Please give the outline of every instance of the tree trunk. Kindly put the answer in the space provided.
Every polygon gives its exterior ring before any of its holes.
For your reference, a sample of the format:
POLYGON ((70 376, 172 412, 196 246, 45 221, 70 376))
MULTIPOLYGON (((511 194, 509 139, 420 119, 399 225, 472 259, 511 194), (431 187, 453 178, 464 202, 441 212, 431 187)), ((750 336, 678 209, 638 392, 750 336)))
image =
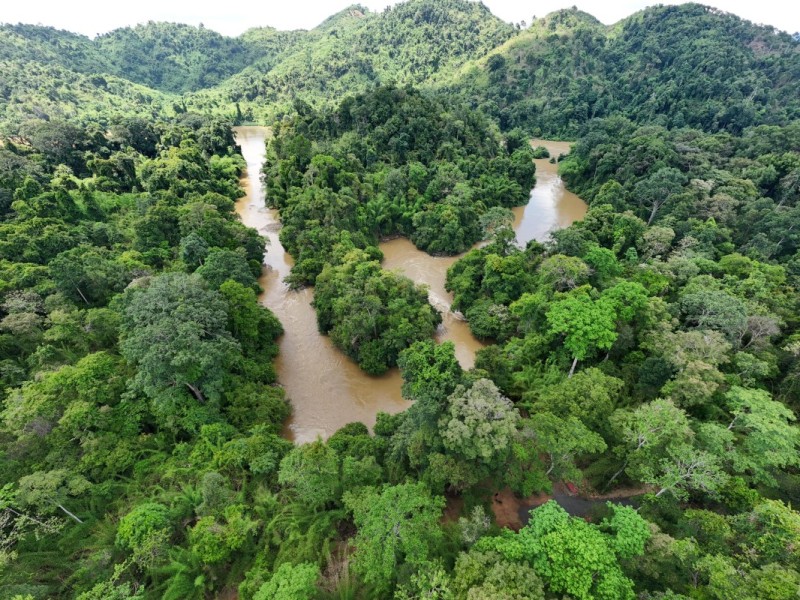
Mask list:
POLYGON ((571 368, 568 375, 568 378, 571 378, 573 376, 576 366, 578 362, 578 358, 574 357, 571 368))
POLYGON ((648 227, 651 224, 655 217, 662 203, 654 202, 652 208, 650 216, 647 222, 648 227))
POLYGON ((627 466, 628 462, 628 458, 624 462, 624 463, 620 469, 610 478, 606 485, 604 489, 604 491, 609 489, 611 485, 616 479, 619 475, 621 475, 627 466))
POLYGON ((81 297, 87 305, 90 305, 90 303, 85 296, 81 290, 78 286, 75 286, 75 288, 81 297))
POLYGON ((57 504, 58 508, 59 508, 66 514, 77 522, 83 525, 83 521, 78 517, 67 509, 61 504, 57 504))
POLYGON ((185 385, 187 386, 198 401, 205 404, 205 399, 201 391, 195 386, 187 382, 185 385))

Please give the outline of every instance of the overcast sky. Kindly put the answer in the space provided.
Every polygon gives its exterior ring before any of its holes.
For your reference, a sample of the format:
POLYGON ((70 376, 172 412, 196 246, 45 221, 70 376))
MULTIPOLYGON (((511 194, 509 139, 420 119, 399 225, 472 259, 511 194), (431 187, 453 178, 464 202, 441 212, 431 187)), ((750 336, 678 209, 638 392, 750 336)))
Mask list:
MULTIPOLYGON (((93 0, 3 0, 0 9, 0 22, 13 23, 19 22, 49 25, 93 36, 120 27, 152 20, 199 24, 228 35, 238 35, 250 27, 271 26, 281 29, 312 28, 327 17, 354 3, 350 0, 266 0, 227 2, 216 0, 139 0, 116 2, 93 0)), ((659 2, 642 0, 544 0, 529 2, 518 0, 483 0, 495 15, 509 22, 530 21, 533 16, 541 17, 554 10, 575 5, 607 24, 611 24, 640 9, 659 2)), ((800 30, 800 3, 796 0, 708 0, 703 2, 755 22, 773 25, 790 33, 800 30)), ((390 0, 361 0, 361 4, 380 12, 386 5, 397 3, 390 0)), ((662 1, 663 5, 681 3, 662 1)))

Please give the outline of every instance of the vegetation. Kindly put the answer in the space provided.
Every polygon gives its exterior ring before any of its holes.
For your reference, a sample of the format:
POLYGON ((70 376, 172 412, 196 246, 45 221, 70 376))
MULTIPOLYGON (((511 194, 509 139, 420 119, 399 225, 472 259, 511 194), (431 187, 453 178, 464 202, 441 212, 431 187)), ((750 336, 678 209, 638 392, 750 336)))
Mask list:
POLYGON ((486 600, 616 599, 789 600, 800 590, 800 427, 800 236, 800 129, 797 87, 798 45, 788 36, 697 5, 650 8, 609 29, 577 10, 560 11, 523 29, 502 24, 477 2, 413 0, 377 15, 354 5, 308 33, 254 29, 233 40, 202 29, 159 23, 121 30, 94 39, 30 25, 0 26, 0 569, 0 597, 18 600, 187 600, 237 596, 244 600, 391 599, 486 600), (283 325, 258 299, 265 240, 240 222, 234 211, 244 165, 230 128, 235 120, 275 115, 263 173, 269 203, 281 212, 281 242, 295 260, 289 286, 314 285, 318 329, 370 375, 398 366, 407 410, 378 416, 374 427, 351 422, 325 440, 296 445, 281 436, 291 411, 274 366, 283 325), (585 219, 523 248, 516 243, 508 208, 524 203, 546 149, 527 143, 531 133, 576 137, 571 153, 556 160, 564 182, 590 204, 585 219), (427 301, 427 289, 381 266, 380 240, 399 234, 430 254, 464 254, 448 269, 446 286, 475 335, 488 343, 464 371, 452 345, 431 339, 442 319, 427 301))
POLYGON ((400 274, 380 272, 378 239, 402 233, 430 253, 455 253, 464 251, 482 238, 480 215, 498 207, 521 205, 534 181, 531 147, 504 144, 489 123, 475 112, 452 106, 410 88, 380 87, 369 93, 346 99, 335 111, 316 112, 298 101, 296 118, 281 122, 270 141, 264 171, 268 202, 282 212, 281 244, 297 259, 288 281, 294 286, 316 284, 315 304, 320 332, 330 334, 334 342, 368 372, 377 375, 396 363, 398 353, 411 343, 430 336, 441 319, 428 304, 426 294, 400 274))
POLYGON ((657 6, 635 14, 608 28, 578 9, 564 9, 532 22, 530 27, 490 53, 459 71, 445 87, 497 119, 504 130, 519 127, 536 134, 573 140, 581 131, 581 125, 594 118, 624 116, 636 122, 678 128, 686 126, 713 132, 724 130, 738 134, 748 126, 763 124, 781 125, 799 117, 800 106, 796 92, 796 75, 800 62, 795 39, 770 27, 756 26, 713 8, 695 3, 676 6, 657 6))

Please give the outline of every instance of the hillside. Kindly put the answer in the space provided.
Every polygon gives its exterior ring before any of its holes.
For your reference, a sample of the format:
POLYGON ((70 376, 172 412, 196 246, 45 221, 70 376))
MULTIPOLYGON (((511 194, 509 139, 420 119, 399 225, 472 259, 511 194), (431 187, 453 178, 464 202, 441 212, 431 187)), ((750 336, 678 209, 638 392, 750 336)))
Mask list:
POLYGON ((276 112, 287 110, 295 97, 311 104, 331 104, 349 93, 357 93, 372 85, 384 83, 427 85, 471 60, 478 59, 515 34, 515 28, 493 16, 483 4, 462 0, 412 0, 379 13, 370 13, 366 8, 355 5, 331 17, 302 37, 272 69, 259 64, 233 77, 216 89, 200 92, 188 101, 197 110, 228 110, 238 102, 249 118, 258 120, 275 116, 276 112))
POLYGON ((136 27, 118 29, 97 38, 93 45, 108 58, 112 73, 162 91, 181 93, 211 87, 220 83, 262 57, 262 51, 271 49, 268 44, 250 44, 243 38, 230 38, 205 28, 179 24, 150 22, 136 27))
POLYGON ((177 98, 118 77, 107 75, 87 75, 70 70, 56 64, 0 60, 0 127, 13 132, 24 122, 33 119, 67 118, 79 122, 98 121, 105 124, 117 116, 143 116, 152 118, 173 115, 177 98))
POLYGON ((612 27, 605 27, 587 14, 572 10, 561 10, 533 23, 525 32, 452 77, 447 89, 496 117, 504 128, 521 127, 545 135, 575 138, 582 124, 592 118, 622 114, 638 122, 655 122, 670 127, 690 126, 709 131, 726 130, 740 133, 747 125, 784 123, 799 116, 800 46, 788 34, 750 23, 734 16, 695 3, 676 6, 656 6, 629 17, 612 27))
MULTIPOLYGON (((153 22, 110 32, 95 39, 45 27, 22 25, 0 27, 0 59, 11 63, 4 68, 12 71, 27 63, 63 68, 68 87, 57 92, 69 100, 71 84, 79 85, 74 95, 82 97, 93 82, 77 75, 109 74, 162 92, 185 94, 179 107, 264 122, 290 111, 296 99, 314 106, 331 106, 346 95, 361 92, 376 84, 416 85, 449 93, 497 119, 503 129, 519 128, 538 134, 574 139, 585 121, 619 113, 639 123, 654 122, 667 127, 691 126, 708 131, 740 132, 749 125, 785 123, 800 116, 800 44, 791 36, 697 4, 649 8, 607 28, 590 15, 574 9, 554 12, 521 31, 493 16, 483 4, 461 0, 412 0, 376 14, 356 4, 330 17, 312 30, 285 32, 266 27, 252 29, 233 39, 201 27, 153 22)), ((108 103, 136 113, 128 92, 108 103)), ((15 76, 5 78, 6 94, 24 95, 15 76)), ((47 98, 49 85, 39 81, 35 87, 47 98)), ((15 120, 19 113, 6 110, 6 120, 15 120)), ((106 97, 109 91, 97 85, 96 95, 106 97)))
POLYGON ((262 68, 270 66, 286 47, 291 45, 303 32, 281 32, 269 27, 252 29, 235 38, 227 37, 208 29, 181 24, 152 22, 118 29, 93 39, 74 33, 36 25, 0 25, 0 60, 18 63, 37 63, 60 67, 86 75, 106 74, 116 76, 164 92, 180 93, 212 87, 251 65, 258 65, 262 68))
POLYGON ((111 64, 100 50, 88 37, 55 28, 36 25, 16 24, 18 25, 0 25, 0 60, 25 63, 30 62, 46 63, 50 65, 57 65, 67 69, 83 73, 91 73, 112 72, 111 64))

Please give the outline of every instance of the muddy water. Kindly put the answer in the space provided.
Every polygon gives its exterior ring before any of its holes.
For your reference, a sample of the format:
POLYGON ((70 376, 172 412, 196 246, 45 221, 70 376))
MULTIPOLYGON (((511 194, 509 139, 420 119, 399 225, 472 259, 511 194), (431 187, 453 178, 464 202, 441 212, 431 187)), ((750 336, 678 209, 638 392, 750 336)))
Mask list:
POLYGON ((451 296, 444 287, 447 270, 461 256, 447 257, 433 257, 419 250, 406 238, 397 238, 390 241, 381 243, 380 247, 384 254, 383 268, 391 270, 398 270, 414 281, 429 286, 429 302, 442 313, 443 321, 436 333, 436 340, 440 342, 451 341, 455 344, 456 356, 463 369, 474 367, 475 353, 485 345, 474 337, 462 315, 454 313, 450 310, 451 296))
POLYGON ((275 313, 283 325, 285 333, 280 340, 280 353, 276 363, 278 377, 292 403, 293 413, 285 431, 286 436, 298 443, 313 441, 318 436, 325 438, 347 423, 359 421, 372 427, 378 411, 397 413, 409 405, 400 395, 401 379, 397 368, 380 377, 371 377, 363 373, 356 364, 335 348, 330 339, 318 333, 315 312, 311 305, 313 290, 290 291, 283 281, 294 262, 278 241, 279 219, 276 211, 264 207, 264 194, 259 175, 264 158, 267 129, 262 127, 236 127, 236 137, 247 163, 247 171, 241 181, 247 195, 237 202, 236 209, 245 225, 255 228, 269 239, 264 270, 259 282, 264 290, 260 300, 275 313))
MULTIPOLYGON (((530 240, 545 240, 550 232, 566 227, 575 221, 583 218, 587 210, 587 204, 576 195, 566 189, 557 171, 558 164, 551 164, 548 159, 538 159, 534 161, 536 165, 536 184, 530 195, 530 199, 527 205, 513 209, 515 217, 514 228, 517 234, 517 240, 523 247, 530 240)), ((536 139, 531 141, 533 147, 541 145, 548 149, 551 156, 557 159, 560 153, 567 154, 570 148, 570 143, 536 139)))
MULTIPOLYGON (((400 395, 401 380, 398 370, 394 369, 379 378, 366 375, 350 360, 334 347, 328 338, 318 333, 315 314, 311 304, 313 290, 291 291, 282 281, 293 265, 293 260, 284 250, 278 239, 280 223, 277 211, 264 207, 264 192, 259 175, 264 158, 267 127, 235 127, 236 137, 248 166, 241 181, 247 195, 236 203, 236 210, 245 225, 255 228, 269 240, 260 284, 265 291, 259 300, 273 311, 283 324, 285 333, 280 340, 280 354, 276 363, 278 377, 292 403, 293 414, 284 434, 297 443, 312 441, 318 436, 325 438, 347 423, 359 421, 372 427, 378 411, 397 413, 409 405, 400 395)), ((464 368, 473 367, 475 352, 484 345, 474 338, 462 317, 449 311, 451 296, 444 288, 446 270, 460 257, 432 257, 418 250, 407 239, 399 238, 380 244, 384 255, 383 268, 399 270, 416 282, 428 285, 430 302, 443 313, 443 322, 436 334, 437 341, 452 340, 455 344, 457 357, 464 368)), ((585 214, 586 205, 564 189, 553 165, 544 160, 537 160, 537 183, 528 206, 535 203, 536 209, 523 208, 515 209, 515 228, 523 245, 530 239, 544 239, 551 230, 568 225, 585 214)), ((537 142, 556 154, 568 151, 568 144, 559 142, 537 142)))

